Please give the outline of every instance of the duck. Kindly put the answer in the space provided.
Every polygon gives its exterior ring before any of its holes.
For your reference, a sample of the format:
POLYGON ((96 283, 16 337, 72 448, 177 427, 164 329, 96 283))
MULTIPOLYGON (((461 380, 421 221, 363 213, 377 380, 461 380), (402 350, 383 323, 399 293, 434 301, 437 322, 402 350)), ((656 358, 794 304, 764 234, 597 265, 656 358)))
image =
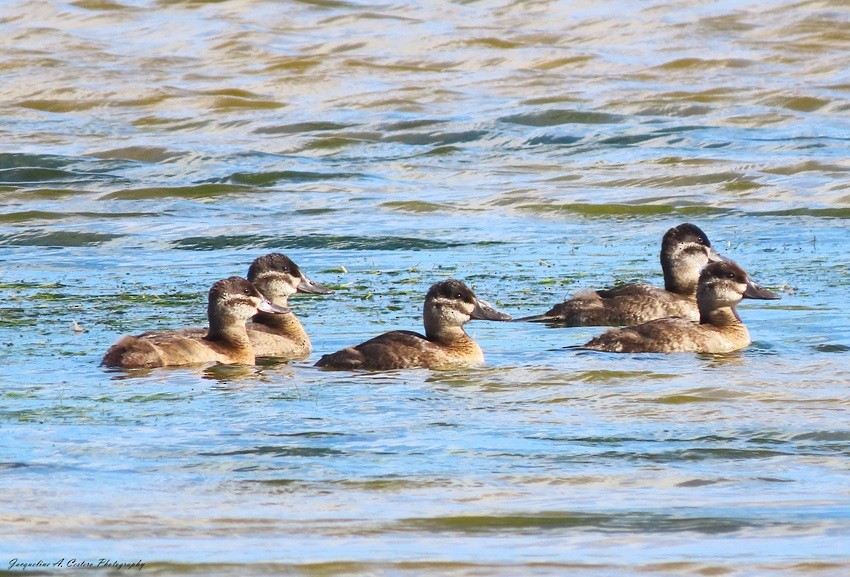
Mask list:
MULTIPOLYGON (((282 314, 278 313, 258 312, 245 326, 256 357, 273 357, 285 360, 300 360, 308 358, 312 350, 311 342, 303 326, 293 312, 282 314)), ((248 268, 247 278, 267 300, 276 305, 288 308, 288 297, 296 293, 327 294, 334 292, 325 286, 312 280, 289 258, 280 253, 276 252, 256 258, 248 268)))
POLYGON ((653 320, 633 326, 610 330, 594 338, 579 348, 608 352, 629 353, 653 352, 659 353, 690 352, 716 354, 733 352, 747 347, 751 342, 748 330, 736 311, 736 305, 744 298, 773 300, 781 298, 777 294, 752 282, 745 271, 736 263, 729 260, 707 264, 698 278, 697 299, 700 315, 699 322, 673 317, 653 320))
POLYGON ((124 336, 106 351, 101 364, 107 367, 138 368, 150 368, 199 364, 212 362, 222 364, 255 364, 255 354, 247 334, 246 321, 259 311, 274 314, 286 314, 290 309, 270 303, 247 279, 234 276, 214 282, 208 293, 208 316, 209 328, 205 330, 194 328, 145 332, 135 336, 124 336))
POLYGON ((547 322, 561 326, 622 326, 636 324, 659 318, 675 316, 695 321, 699 320, 699 312, 696 300, 697 284, 701 269, 710 262, 717 262, 724 259, 712 246, 705 232, 693 223, 684 223, 669 229, 662 237, 660 259, 664 280, 664 288, 642 283, 632 283, 606 289, 581 291, 543 314, 520 318, 516 321, 547 322))
POLYGON ((511 320, 510 315, 498 311, 485 301, 477 298, 473 291, 457 279, 448 279, 431 285, 425 297, 423 315, 425 334, 404 330, 397 330, 385 333, 364 342, 321 357, 314 366, 338 369, 358 369, 374 371, 420 367, 434 369, 475 367, 484 363, 482 348, 463 330, 463 325, 471 319, 501 321, 511 320))

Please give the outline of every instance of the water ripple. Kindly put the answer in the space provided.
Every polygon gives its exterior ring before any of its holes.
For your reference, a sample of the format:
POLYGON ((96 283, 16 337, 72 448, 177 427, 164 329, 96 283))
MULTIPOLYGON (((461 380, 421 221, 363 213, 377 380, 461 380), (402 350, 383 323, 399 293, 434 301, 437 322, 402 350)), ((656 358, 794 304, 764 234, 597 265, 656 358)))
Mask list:
POLYGON ((417 238, 384 236, 368 237, 325 235, 311 235, 307 236, 289 235, 275 236, 253 235, 225 235, 212 237, 190 237, 181 239, 172 243, 175 248, 190 250, 215 250, 225 248, 250 248, 269 249, 283 247, 290 249, 305 248, 318 248, 342 250, 422 250, 447 249, 462 246, 469 243, 449 242, 417 238))

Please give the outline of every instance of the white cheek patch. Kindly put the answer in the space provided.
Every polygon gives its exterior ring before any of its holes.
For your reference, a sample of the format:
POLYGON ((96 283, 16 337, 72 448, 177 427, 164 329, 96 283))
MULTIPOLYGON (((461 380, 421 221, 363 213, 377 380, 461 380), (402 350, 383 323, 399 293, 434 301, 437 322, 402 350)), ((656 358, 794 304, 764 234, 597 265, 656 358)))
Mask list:
POLYGON ((437 315, 442 319, 449 321, 453 324, 461 323, 469 317, 469 311, 466 310, 468 307, 471 311, 472 305, 463 301, 442 297, 438 297, 431 302, 437 307, 437 315))
POLYGON ((260 285, 266 293, 274 293, 270 296, 279 296, 292 294, 296 289, 298 281, 290 276, 279 272, 267 271, 256 276, 254 281, 256 285, 260 285))
POLYGON ((706 285, 706 295, 711 295, 718 305, 725 304, 734 306, 734 304, 740 301, 746 286, 736 282, 732 283, 723 281, 719 279, 714 279, 706 285))
POLYGON ((724 286, 721 291, 723 298, 731 301, 735 300, 736 301, 741 299, 743 294, 746 289, 746 285, 735 283, 734 287, 731 285, 724 286))
POLYGON ((687 245, 683 245, 677 253, 690 260, 708 260, 708 252, 705 246, 693 244, 689 244, 687 245))
POLYGON ((451 299, 442 296, 436 298, 432 301, 436 306, 444 307, 451 306, 455 301, 451 299))
POLYGON ((255 276, 255 282, 260 281, 267 282, 284 283, 288 282, 288 276, 283 273, 275 271, 265 271, 255 276))
POLYGON ((221 302, 232 308, 238 306, 242 306, 255 307, 260 300, 251 296, 239 294, 230 294, 226 294, 221 298, 221 302))

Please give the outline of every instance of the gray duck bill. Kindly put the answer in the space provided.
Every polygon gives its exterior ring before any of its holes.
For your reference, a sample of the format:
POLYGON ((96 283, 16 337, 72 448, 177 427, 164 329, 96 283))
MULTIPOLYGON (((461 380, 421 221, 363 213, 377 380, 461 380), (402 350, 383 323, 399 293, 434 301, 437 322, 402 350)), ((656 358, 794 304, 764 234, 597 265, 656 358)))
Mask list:
POLYGON ((483 320, 506 321, 511 320, 511 316, 501 312, 492 307, 489 303, 480 299, 477 299, 475 307, 470 315, 472 319, 483 320))

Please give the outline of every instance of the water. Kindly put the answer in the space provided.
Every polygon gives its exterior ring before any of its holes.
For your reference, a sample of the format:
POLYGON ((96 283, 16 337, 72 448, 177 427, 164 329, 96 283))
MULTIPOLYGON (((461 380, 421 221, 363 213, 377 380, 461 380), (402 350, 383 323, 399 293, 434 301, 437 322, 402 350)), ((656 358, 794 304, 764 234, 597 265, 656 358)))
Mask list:
POLYGON ((431 3, 41 0, 3 3, 0 95, 0 364, 0 572, 17 563, 62 563, 63 574, 86 573, 85 563, 143 561, 145 574, 292 575, 845 575, 850 569, 848 295, 850 79, 846 65, 849 16, 844 2, 511 2, 431 3), (715 245, 784 299, 740 306, 754 342, 746 351, 726 356, 609 355, 568 350, 602 329, 476 322, 467 327, 484 349, 488 365, 474 370, 355 374, 315 370, 317 356, 394 328, 421 330, 421 301, 429 284, 452 275, 468 282, 480 296, 515 316, 539 313, 578 289, 634 280, 662 282, 656 253, 664 230, 687 220, 703 227, 715 245), (217 279, 246 272, 251 259, 273 250, 283 251, 335 295, 291 300, 313 340, 314 355, 304 363, 120 373, 98 367, 103 351, 123 333, 204 323, 206 290, 217 279))

